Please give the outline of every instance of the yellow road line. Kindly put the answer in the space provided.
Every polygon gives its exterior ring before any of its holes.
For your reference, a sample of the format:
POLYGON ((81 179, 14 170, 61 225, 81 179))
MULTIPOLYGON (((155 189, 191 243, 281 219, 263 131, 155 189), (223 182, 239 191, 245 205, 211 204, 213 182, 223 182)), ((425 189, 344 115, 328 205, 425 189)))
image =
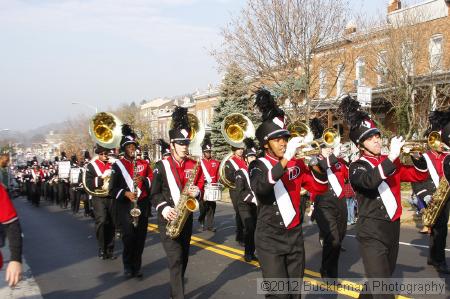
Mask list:
MULTIPOLYGON (((239 249, 209 241, 196 236, 192 235, 190 244, 232 259, 241 261, 245 263, 250 264, 256 267, 260 267, 259 262, 256 261, 246 262, 243 257, 244 251, 239 249)), ((330 287, 329 289, 334 292, 348 296, 354 298, 359 298, 359 293, 354 291, 348 290, 342 287, 330 287)), ((364 289, 362 285, 346 280, 339 280, 340 284, 347 285, 353 289, 360 290, 364 289)), ((309 277, 302 278, 307 281, 316 286, 321 286, 326 289, 326 284, 309 277)), ((320 273, 306 269, 305 269, 304 273, 307 275, 319 278, 321 278, 320 273)), ((157 224, 151 224, 151 222, 148 226, 148 230, 154 232, 159 232, 157 224)), ((399 295, 395 297, 398 299, 410 299, 409 297, 399 296, 399 295)))

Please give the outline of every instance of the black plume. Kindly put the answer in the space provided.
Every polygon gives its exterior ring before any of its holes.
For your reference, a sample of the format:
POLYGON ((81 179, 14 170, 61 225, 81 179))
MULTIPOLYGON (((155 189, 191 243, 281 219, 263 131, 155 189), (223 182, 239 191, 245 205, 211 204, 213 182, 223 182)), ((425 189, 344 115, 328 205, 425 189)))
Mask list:
POLYGON ((363 121, 368 119, 369 117, 368 113, 364 111, 359 110, 360 108, 360 103, 356 100, 351 97, 352 96, 346 95, 342 100, 339 106, 338 110, 342 115, 344 120, 346 120, 350 127, 350 129, 354 129, 360 126, 363 121))
POLYGON ((311 120, 310 121, 310 127, 315 139, 317 139, 321 138, 322 135, 324 130, 324 127, 319 119, 315 117, 311 120))
POLYGON ((71 157, 71 161, 72 163, 76 163, 77 159, 76 155, 72 155, 71 157))
POLYGON ((90 160, 91 158, 89 151, 85 151, 84 154, 84 158, 90 160))
POLYGON ((275 101, 275 100, 271 93, 267 90, 263 88, 259 88, 256 94, 255 106, 257 106, 262 115, 262 121, 264 121, 275 118, 276 117, 282 117, 285 115, 283 110, 280 109, 275 101))
POLYGON ((123 136, 130 136, 134 138, 135 139, 136 139, 136 135, 132 129, 130 125, 126 124, 123 124, 122 127, 122 132, 123 136))
POLYGON ((185 129, 189 128, 189 126, 188 113, 187 115, 188 110, 187 108, 176 106, 172 114, 172 125, 173 129, 182 130, 180 129, 185 129))
POLYGON ((168 149, 169 145, 164 139, 158 139, 155 143, 160 146, 164 148, 165 147, 167 147, 168 149))
POLYGON ((253 139, 251 138, 245 138, 243 141, 246 147, 246 149, 248 149, 255 148, 256 151, 256 148, 257 148, 255 143, 253 139))
POLYGON ((446 111, 432 111, 429 116, 430 127, 429 131, 439 131, 450 122, 450 109, 446 111))

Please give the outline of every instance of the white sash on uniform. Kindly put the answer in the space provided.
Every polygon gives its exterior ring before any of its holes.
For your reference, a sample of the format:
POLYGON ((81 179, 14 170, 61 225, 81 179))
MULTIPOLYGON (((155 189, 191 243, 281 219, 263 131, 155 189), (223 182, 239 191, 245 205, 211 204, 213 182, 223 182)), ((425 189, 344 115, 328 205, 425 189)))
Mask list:
MULTIPOLYGON (((296 214, 296 212, 293 206, 290 196, 283 183, 281 179, 275 183, 274 187, 274 191, 277 204, 285 226, 287 228, 292 221, 296 214)), ((269 174, 267 175, 271 176, 270 172, 273 167, 269 161, 265 158, 259 158, 265 165, 268 168, 269 174)))
MULTIPOLYGON (((388 214, 391 220, 393 217, 397 209, 397 201, 388 184, 383 180, 379 186, 378 187, 378 191, 388 214)), ((369 164, 372 168, 376 167, 368 160, 363 157, 359 158, 369 163, 369 164)), ((381 167, 381 165, 378 166, 381 167)))
POLYGON ((436 188, 438 188, 439 184, 439 176, 435 167, 431 160, 431 159, 427 153, 424 153, 423 155, 426 161, 429 172, 433 182, 436 188))
MULTIPOLYGON (((134 184, 133 180, 127 170, 123 164, 120 160, 117 160, 116 163, 120 169, 127 185, 130 191, 131 192, 135 192, 134 188, 134 184)), ((139 198, 142 192, 137 186, 137 198, 139 198)))
POLYGON ((330 183, 332 188, 338 197, 341 195, 342 191, 342 187, 338 180, 336 176, 330 168, 326 168, 328 169, 326 171, 328 180, 330 183))
POLYGON ((203 173, 205 176, 205 178, 208 184, 210 184, 212 181, 212 179, 208 171, 207 170, 206 166, 204 164, 203 159, 200 160, 203 173))
POLYGON ((165 170, 171 196, 174 202, 175 206, 177 205, 181 194, 180 189, 176 181, 171 169, 169 161, 164 159, 162 162, 165 170))
POLYGON ((249 177, 247 170, 243 169, 242 170, 242 171, 246 179, 251 191, 251 193, 253 196, 253 198, 251 202, 255 204, 256 206, 257 204, 257 202, 256 197, 252 189, 251 188, 249 177))

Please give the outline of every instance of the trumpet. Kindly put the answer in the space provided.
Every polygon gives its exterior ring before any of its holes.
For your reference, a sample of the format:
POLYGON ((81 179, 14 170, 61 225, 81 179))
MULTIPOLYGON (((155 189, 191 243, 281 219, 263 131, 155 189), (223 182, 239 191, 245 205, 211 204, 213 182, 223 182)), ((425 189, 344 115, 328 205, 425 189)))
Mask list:
POLYGON ((333 148, 340 144, 341 137, 338 130, 334 128, 329 128, 325 129, 323 133, 321 138, 313 140, 313 135, 309 127, 304 122, 297 121, 289 125, 287 128, 291 134, 291 137, 297 137, 299 136, 304 138, 304 142, 297 150, 296 154, 297 158, 304 158, 321 154, 321 147, 328 147, 333 148))
POLYGON ((426 140, 410 140, 406 141, 401 150, 402 154, 406 155, 413 154, 420 154, 425 152, 429 149, 436 151, 446 151, 450 150, 450 149, 447 145, 443 143, 441 139, 441 135, 436 131, 431 131, 426 140))

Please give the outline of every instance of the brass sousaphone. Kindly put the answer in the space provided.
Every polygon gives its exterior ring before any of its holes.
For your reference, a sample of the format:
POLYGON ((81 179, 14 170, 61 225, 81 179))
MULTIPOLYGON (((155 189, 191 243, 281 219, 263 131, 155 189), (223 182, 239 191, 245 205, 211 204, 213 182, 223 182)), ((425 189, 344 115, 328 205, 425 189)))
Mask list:
MULTIPOLYGON (((244 148, 245 146, 244 142, 243 142, 245 138, 254 138, 255 134, 255 128, 253 124, 250 119, 246 116, 240 113, 232 113, 225 117, 221 125, 221 132, 227 142, 232 146, 238 148, 244 148)), ((220 182, 225 186, 234 190, 235 184, 227 179, 225 175, 225 166, 226 162, 230 159, 233 154, 233 151, 224 157, 221 162, 219 168, 219 174, 220 182)))
MULTIPOLYGON (((111 113, 107 112, 101 112, 94 115, 91 119, 89 123, 89 134, 92 140, 96 143, 105 148, 111 149, 116 148, 120 146, 120 141, 122 137, 122 132, 121 132, 123 124, 118 117, 111 113)), ((104 183, 101 189, 91 190, 87 187, 86 182, 86 170, 83 170, 82 175, 82 180, 83 186, 86 192, 90 195, 98 197, 104 197, 108 196, 109 192, 109 186, 110 176, 104 177, 104 183)), ((97 159, 99 157, 95 156, 89 163, 97 159)))

